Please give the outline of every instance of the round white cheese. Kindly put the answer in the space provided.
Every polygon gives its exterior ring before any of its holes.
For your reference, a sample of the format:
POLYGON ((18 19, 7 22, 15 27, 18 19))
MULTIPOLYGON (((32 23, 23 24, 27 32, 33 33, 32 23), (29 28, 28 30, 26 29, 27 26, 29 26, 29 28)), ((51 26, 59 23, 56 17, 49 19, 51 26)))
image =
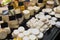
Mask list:
POLYGON ((32 34, 37 35, 39 34, 39 29, 34 28, 36 29, 32 29, 32 34))
POLYGON ((46 8, 41 11, 44 12, 45 12, 49 13, 53 10, 50 8, 46 8), (47 12, 47 10, 48 10, 48 11, 47 12))
POLYGON ((48 14, 52 15, 55 15, 55 12, 53 11, 50 13, 48 14))
POLYGON ((22 26, 21 25, 18 29, 19 32, 24 32, 25 30, 26 29, 22 26))
POLYGON ((17 37, 19 33, 19 31, 18 30, 14 30, 12 34, 13 37, 17 37))
POLYGON ((51 25, 55 25, 57 23, 55 21, 51 20, 49 21, 51 25))
POLYGON ((52 17, 51 20, 56 21, 58 19, 56 17, 52 17))
POLYGON ((50 15, 46 15, 46 18, 50 19, 52 17, 50 15))
POLYGON ((60 27, 60 22, 58 22, 60 21, 56 22, 56 25, 59 29, 60 27))
POLYGON ((20 33, 19 32, 18 37, 23 38, 24 36, 24 34, 23 33, 20 33))
POLYGON ((40 39, 43 38, 43 33, 41 31, 40 33, 37 37, 40 39))
POLYGON ((36 40, 37 37, 35 35, 31 35, 29 36, 30 40, 36 40))
POLYGON ((28 36, 26 36, 22 39, 25 40, 30 40, 28 36))
POLYGON ((30 32, 29 31, 25 31, 22 33, 26 36, 30 35, 30 32))

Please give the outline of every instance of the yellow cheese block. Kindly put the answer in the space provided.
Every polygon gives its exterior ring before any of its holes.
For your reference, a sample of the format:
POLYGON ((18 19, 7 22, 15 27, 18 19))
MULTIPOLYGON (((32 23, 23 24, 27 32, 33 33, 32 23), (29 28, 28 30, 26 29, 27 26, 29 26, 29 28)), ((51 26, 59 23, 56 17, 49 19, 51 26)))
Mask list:
POLYGON ((18 37, 17 40, 21 40, 23 39, 18 37))
POLYGON ((12 40, 22 40, 22 38, 15 38, 12 40))
POLYGON ((12 39, 15 40, 17 40, 17 38, 12 39))

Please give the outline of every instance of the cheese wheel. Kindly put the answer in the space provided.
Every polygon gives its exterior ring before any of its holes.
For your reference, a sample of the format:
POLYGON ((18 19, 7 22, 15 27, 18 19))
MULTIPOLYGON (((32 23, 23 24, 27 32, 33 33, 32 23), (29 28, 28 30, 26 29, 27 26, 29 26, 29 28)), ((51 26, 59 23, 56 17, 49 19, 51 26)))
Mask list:
POLYGON ((4 29, 0 29, 0 39, 5 39, 7 36, 7 34, 5 30, 4 29))

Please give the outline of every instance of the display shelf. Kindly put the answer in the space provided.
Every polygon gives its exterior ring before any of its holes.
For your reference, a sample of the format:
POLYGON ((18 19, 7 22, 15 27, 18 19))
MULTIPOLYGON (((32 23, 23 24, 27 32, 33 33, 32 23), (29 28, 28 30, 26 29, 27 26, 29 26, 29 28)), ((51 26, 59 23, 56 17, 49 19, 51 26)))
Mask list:
POLYGON ((60 32, 60 30, 56 27, 54 27, 50 29, 45 33, 43 40, 55 40, 55 39, 60 32))

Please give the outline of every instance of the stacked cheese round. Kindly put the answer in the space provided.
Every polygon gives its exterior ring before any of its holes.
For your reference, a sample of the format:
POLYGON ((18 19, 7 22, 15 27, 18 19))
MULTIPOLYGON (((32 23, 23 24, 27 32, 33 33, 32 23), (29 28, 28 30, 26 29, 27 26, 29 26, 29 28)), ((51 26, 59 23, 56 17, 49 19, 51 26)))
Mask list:
POLYGON ((27 30, 26 31, 22 25, 21 27, 20 27, 16 30, 13 31, 12 36, 15 38, 22 38, 22 40, 37 40, 39 37, 40 39, 43 38, 43 34, 42 31, 41 33, 39 29, 35 28, 31 28, 27 30))

